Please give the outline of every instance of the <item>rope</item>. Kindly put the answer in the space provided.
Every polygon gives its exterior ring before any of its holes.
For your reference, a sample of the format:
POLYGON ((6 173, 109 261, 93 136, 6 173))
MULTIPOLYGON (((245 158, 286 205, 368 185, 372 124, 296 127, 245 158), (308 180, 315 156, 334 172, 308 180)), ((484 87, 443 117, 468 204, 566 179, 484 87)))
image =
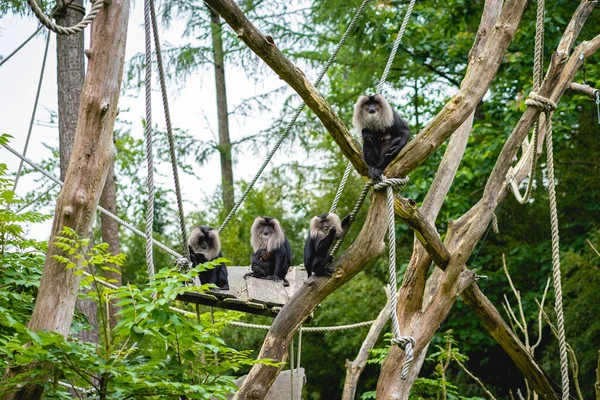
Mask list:
MULTIPOLYGON (((538 0, 536 19, 536 27, 534 53, 533 93, 537 92, 542 83, 544 44, 544 22, 545 0, 538 0)), ((525 204, 531 197, 537 162, 537 152, 539 132, 539 117, 535 122, 532 136, 531 151, 531 162, 528 181, 525 193, 522 197, 517 185, 512 183, 514 180, 511 181, 511 186, 515 197, 520 204, 525 204)))
POLYGON ((381 78, 379 83, 377 87, 376 93, 380 94, 385 84, 398 48, 401 42, 406 28, 412 13, 413 8, 415 4, 416 0, 411 0, 408 6, 407 10, 391 52, 385 67, 381 78))
MULTIPOLYGON (((31 136, 36 114, 40 96, 46 64, 51 36, 49 31, 47 35, 43 59, 37 88, 36 95, 32 112, 25 144, 23 150, 23 154, 26 156, 31 136)), ((18 167, 14 182, 12 190, 15 194, 23 165, 23 160, 21 160, 18 167)))
MULTIPOLYGON (((326 332, 347 330, 359 328, 369 326, 375 321, 373 320, 351 324, 335 326, 315 327, 302 327, 302 331, 311 333, 318 332, 326 332)), ((272 326, 268 325, 253 324, 233 321, 229 323, 233 326, 251 329, 267 330, 272 326)))
POLYGON ((388 218, 389 273, 389 281, 392 327, 393 338, 391 343, 398 346, 405 351, 405 360, 402 367, 401 379, 406 380, 413 358, 413 350, 415 343, 414 338, 409 336, 402 336, 397 313, 397 301, 396 256, 396 240, 395 223, 394 200, 394 190, 398 190, 404 187, 408 182, 408 178, 398 179, 399 178, 388 179, 383 176, 380 182, 375 183, 374 190, 381 190, 386 189, 387 198, 388 218))
POLYGON ((17 53, 42 30, 43 26, 40 25, 27 39, 12 52, 7 56, 0 61, 0 67, 5 63, 17 53))
POLYGON ((352 162, 348 162, 343 176, 338 188, 334 199, 330 209, 329 213, 335 213, 340 199, 350 174, 353 168, 352 162))
MULTIPOLYGON (((304 101, 296 110, 291 120, 286 127, 283 133, 274 146, 268 154, 265 160, 252 180, 240 198, 236 203, 219 228, 217 232, 221 233, 235 214, 262 173, 283 141, 286 139, 295 123, 305 106, 304 101)), ((358 9, 356 13, 339 42, 335 48, 326 64, 319 74, 313 85, 314 87, 318 86, 327 71, 333 63, 338 53, 356 24, 357 20, 363 12, 369 0, 364 0, 358 9)))
POLYGON ((349 215, 348 227, 344 231, 341 237, 337 241, 334 246, 330 254, 331 256, 335 256, 348 232, 352 224, 355 220, 356 216, 362 205, 372 185, 371 180, 365 184, 361 193, 353 209, 349 215))
POLYGON ((161 50, 155 11, 154 0, 149 0, 150 13, 157 61, 162 98, 164 113, 165 117, 172 169, 178 208, 179 221, 181 232, 183 253, 189 259, 190 256, 187 244, 187 230, 186 230, 180 184, 178 174, 177 157, 176 155, 169 108, 161 50))
POLYGON ((567 347, 564 323, 560 261, 559 244, 560 238, 559 233, 555 184, 552 133, 552 112, 550 111, 546 116, 546 124, 547 128, 546 141, 547 160, 549 199, 551 223, 552 241, 553 279, 553 283, 555 291, 555 310, 557 317, 557 326, 558 330, 562 391, 562 400, 569 400, 569 373, 567 347))
POLYGON ((289 353, 290 375, 291 397, 290 395, 291 400, 294 400, 294 347, 294 338, 292 337, 289 349, 289 353))
POLYGON ((146 109, 145 113, 146 119, 145 133, 146 147, 147 178, 148 196, 146 214, 146 250, 147 272, 150 279, 154 274, 154 272, 152 240, 154 213, 154 183, 153 174, 154 170, 153 161, 152 136, 152 118, 151 95, 151 49, 150 0, 144 0, 144 20, 145 42, 145 101, 146 109))
POLYGON ((104 6, 104 0, 95 0, 89 13, 78 23, 70 27, 66 27, 60 26, 55 23, 47 16, 44 13, 35 0, 27 0, 27 2, 40 22, 50 30, 58 34, 65 35, 72 35, 81 32, 93 21, 104 6))
MULTIPOLYGON (((45 176, 57 184, 62 186, 63 182, 45 170, 33 161, 22 155, 8 145, 4 144, 0 144, 3 147, 45 176)), ((129 230, 139 236, 145 238, 145 234, 129 223, 123 220, 102 207, 98 206, 98 210, 129 230)), ((184 257, 155 239, 151 239, 153 244, 174 257, 180 259, 184 257)))

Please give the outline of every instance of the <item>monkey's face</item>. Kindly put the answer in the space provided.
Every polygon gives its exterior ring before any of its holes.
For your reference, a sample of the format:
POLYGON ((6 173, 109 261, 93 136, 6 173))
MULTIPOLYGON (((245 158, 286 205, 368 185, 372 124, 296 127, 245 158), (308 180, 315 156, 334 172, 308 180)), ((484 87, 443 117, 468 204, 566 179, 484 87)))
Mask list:
POLYGON ((393 112, 384 97, 381 94, 371 95, 372 96, 361 95, 358 99, 355 105, 355 110, 353 122, 359 134, 360 134, 363 128, 366 128, 377 131, 385 129, 393 124, 393 112))
POLYGON ((273 234, 274 234, 275 230, 274 226, 271 224, 261 224, 259 227, 260 231, 260 235, 267 239, 273 234))
POLYGON ((332 228, 332 224, 330 222, 328 218, 323 218, 325 219, 321 219, 320 224, 320 229, 324 234, 328 234, 331 228, 332 228))

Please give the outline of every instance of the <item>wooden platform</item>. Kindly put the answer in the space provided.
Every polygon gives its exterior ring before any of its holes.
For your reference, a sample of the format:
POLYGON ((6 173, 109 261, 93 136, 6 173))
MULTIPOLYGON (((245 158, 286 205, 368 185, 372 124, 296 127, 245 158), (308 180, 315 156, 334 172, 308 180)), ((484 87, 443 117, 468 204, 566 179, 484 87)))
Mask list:
POLYGON ((177 299, 185 302, 205 305, 215 307, 261 315, 275 317, 288 300, 304 283, 307 279, 306 270, 302 267, 291 267, 286 278, 290 284, 289 287, 284 287, 282 282, 277 282, 249 277, 244 280, 243 276, 250 271, 250 267, 227 266, 230 289, 226 291, 216 290, 204 293, 187 292, 181 295, 177 299))

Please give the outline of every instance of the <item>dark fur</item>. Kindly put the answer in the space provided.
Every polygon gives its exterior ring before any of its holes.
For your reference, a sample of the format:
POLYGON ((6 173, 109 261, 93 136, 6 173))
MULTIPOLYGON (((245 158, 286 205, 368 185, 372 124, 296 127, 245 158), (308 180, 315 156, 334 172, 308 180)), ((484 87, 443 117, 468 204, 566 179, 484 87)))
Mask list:
MULTIPOLYGON (((219 258, 223 257, 221 250, 220 241, 218 233, 214 228, 206 226, 197 226, 192 229, 188 241, 188 245, 190 253, 190 257, 193 267, 213 260, 219 258)), ((224 263, 223 262, 211 269, 199 273, 201 283, 205 284, 209 283, 214 284, 222 290, 229 290, 227 267, 224 263)))
POLYGON ((356 131, 361 133, 363 140, 363 157, 369 168, 369 177, 374 180, 382 175, 383 171, 398 154, 406 144, 410 136, 410 130, 407 123, 390 106, 383 96, 378 94, 371 96, 361 95, 355 105, 353 123, 356 131))
POLYGON ((269 279, 278 282, 283 280, 284 286, 290 285, 285 278, 290 267, 292 258, 292 253, 290 244, 284 233, 278 220, 270 217, 257 217, 254 222, 251 229, 251 244, 253 248, 252 265, 252 272, 245 275, 260 278, 269 279))
POLYGON ((318 276, 331 276, 333 271, 327 267, 333 258, 329 253, 335 239, 341 238, 348 225, 349 218, 347 216, 341 223, 339 218, 336 214, 330 213, 313 217, 311 221, 309 234, 305 243, 304 254, 304 266, 307 272, 309 278, 313 273, 318 276))

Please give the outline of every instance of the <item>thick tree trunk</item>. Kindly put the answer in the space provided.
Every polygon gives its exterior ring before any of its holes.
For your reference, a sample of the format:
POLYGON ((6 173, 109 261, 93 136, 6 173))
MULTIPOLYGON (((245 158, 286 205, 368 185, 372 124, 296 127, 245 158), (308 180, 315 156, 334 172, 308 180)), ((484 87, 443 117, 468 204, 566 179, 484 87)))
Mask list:
MULTIPOLYGON (((85 73, 84 58, 84 36, 83 32, 73 35, 57 35, 57 75, 58 97, 60 170, 61 181, 65 177, 72 151, 76 131, 78 114, 85 73)), ((77 298, 75 307, 84 315, 93 328, 81 331, 76 337, 87 342, 98 343, 98 310, 96 301, 84 300, 77 298)), ((62 26, 71 26, 81 21, 84 15, 81 11, 67 6, 63 0, 55 21, 62 26)), ((76 6, 82 6, 82 0, 76 0, 69 4, 76 6)))
POLYGON ((229 133, 228 114, 224 60, 224 54, 222 38, 222 24, 219 15, 211 7, 207 6, 210 15, 213 56, 213 60, 215 75, 218 123, 220 161, 221 159, 222 189, 223 203, 226 210, 230 210, 235 206, 234 195, 234 186, 232 164, 232 153, 229 133))
MULTIPOLYGON (((121 252, 119 238, 119 226, 117 222, 103 213, 101 215, 101 227, 102 241, 108 244, 108 247, 111 254, 118 254, 121 252)), ((114 171, 114 161, 109 167, 105 185, 100 198, 100 206, 117 216, 116 191, 116 185, 114 171)), ((120 308, 115 305, 115 302, 110 302, 108 309, 109 326, 113 329, 117 322, 116 314, 120 308)), ((120 287, 122 283, 122 278, 120 273, 105 270, 104 275, 107 280, 116 280, 111 283, 120 287)), ((112 265, 115 269, 120 269, 117 265, 112 265)))
MULTIPOLYGON (((63 264, 54 259, 54 255, 66 256, 54 243, 54 238, 61 233, 63 227, 69 227, 82 237, 90 237, 101 192, 114 155, 113 144, 113 132, 123 72, 127 26, 129 14, 129 0, 113 0, 97 16, 92 29, 93 42, 89 54, 90 60, 82 94, 72 158, 66 173, 64 185, 57 200, 45 264, 35 305, 29 328, 35 331, 43 329, 59 333, 66 338, 69 333, 79 288, 80 278, 73 269, 66 269, 63 264)), ((4 399, 37 399, 41 397, 44 388, 31 384, 25 384, 18 393, 5 394, 4 399)), ((13 377, 16 371, 9 369, 6 374, 13 377)))

